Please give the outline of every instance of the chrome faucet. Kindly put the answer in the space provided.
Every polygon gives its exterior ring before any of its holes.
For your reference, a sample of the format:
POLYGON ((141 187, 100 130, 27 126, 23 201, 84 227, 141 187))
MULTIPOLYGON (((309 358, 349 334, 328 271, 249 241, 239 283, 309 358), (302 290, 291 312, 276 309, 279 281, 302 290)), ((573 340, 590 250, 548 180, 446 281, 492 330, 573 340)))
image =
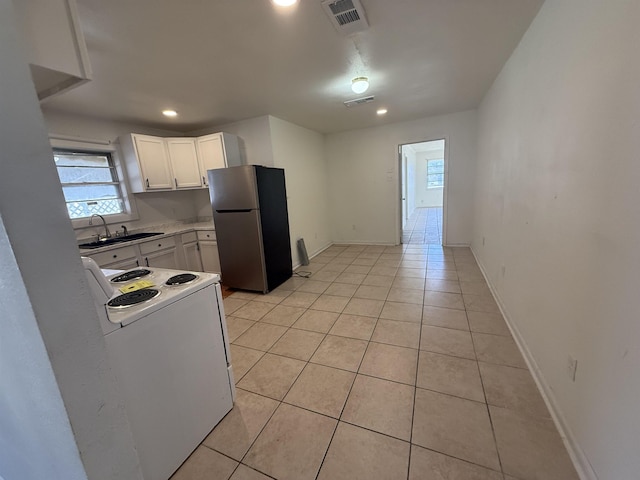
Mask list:
POLYGON ((93 214, 90 218, 89 221, 89 225, 93 225, 92 221, 94 216, 95 217, 99 217, 102 221, 105 229, 105 236, 102 238, 111 238, 111 234, 108 228, 106 221, 102 215, 97 214, 93 214))

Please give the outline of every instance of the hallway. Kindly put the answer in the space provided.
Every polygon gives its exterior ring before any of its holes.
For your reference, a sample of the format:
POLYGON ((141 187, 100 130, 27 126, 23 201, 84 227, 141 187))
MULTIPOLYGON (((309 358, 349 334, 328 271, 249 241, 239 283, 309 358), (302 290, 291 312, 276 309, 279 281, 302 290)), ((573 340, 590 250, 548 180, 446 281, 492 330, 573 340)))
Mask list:
POLYGON ((424 207, 422 208, 416 208, 407 221, 402 233, 402 243, 415 245, 426 244, 442 245, 442 231, 443 207, 424 207))

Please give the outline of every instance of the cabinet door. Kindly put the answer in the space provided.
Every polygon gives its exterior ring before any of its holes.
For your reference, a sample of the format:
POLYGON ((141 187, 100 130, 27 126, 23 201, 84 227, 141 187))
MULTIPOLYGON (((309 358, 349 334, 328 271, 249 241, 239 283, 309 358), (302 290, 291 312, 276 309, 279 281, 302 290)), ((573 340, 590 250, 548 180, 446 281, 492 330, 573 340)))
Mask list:
POLYGON ((224 151, 223 140, 221 134, 213 134, 197 138, 197 143, 201 175, 204 186, 208 186, 207 170, 227 167, 224 151))
POLYGON ((213 273, 221 273, 220 264, 218 253, 217 243, 212 241, 199 241, 200 249, 200 253, 203 267, 203 271, 213 273))
POLYGON ((115 262, 103 265, 101 265, 101 268, 119 270, 128 270, 135 269, 139 267, 139 261, 136 259, 130 259, 125 261, 119 262, 115 262))
POLYGON ((101 268, 128 268, 132 265, 133 267, 137 266, 136 263, 138 259, 138 247, 134 245, 125 247, 113 248, 99 253, 89 254, 88 256, 94 260, 101 268))
POLYGON ((159 189, 168 190, 174 189, 174 180, 172 176, 164 139, 163 138, 134 134, 133 139, 135 143, 136 156, 141 170, 141 177, 145 190, 155 190, 159 189))
POLYGON ((202 263, 200 253, 198 242, 187 243, 183 245, 186 262, 186 270, 193 271, 203 271, 202 263))
POLYGON ((196 140, 193 138, 168 138, 166 142, 169 158, 174 176, 174 182, 176 189, 189 188, 199 188, 203 186, 201 178, 196 147, 196 140))
POLYGON ((145 265, 151 267, 163 268, 172 269, 178 269, 177 250, 174 246, 174 248, 148 254, 145 257, 145 265))

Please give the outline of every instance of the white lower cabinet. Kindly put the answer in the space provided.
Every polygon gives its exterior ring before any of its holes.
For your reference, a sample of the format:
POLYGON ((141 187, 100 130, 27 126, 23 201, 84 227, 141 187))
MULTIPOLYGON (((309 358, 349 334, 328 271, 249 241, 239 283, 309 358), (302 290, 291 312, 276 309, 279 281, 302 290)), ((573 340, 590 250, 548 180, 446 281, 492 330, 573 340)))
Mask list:
POLYGON ((143 266, 172 269, 179 269, 179 264, 175 236, 171 237, 165 237, 158 240, 154 240, 142 243, 139 246, 141 254, 144 260, 143 266))
POLYGON ((203 271, 213 273, 221 273, 220 263, 215 233, 215 231, 211 230, 209 231, 199 231, 197 232, 199 247, 200 245, 200 254, 202 262, 203 271))
POLYGON ((176 248, 156 252, 145 255, 144 260, 144 265, 148 267, 164 268, 169 269, 178 269, 177 254, 176 248))
POLYGON ((113 248, 106 251, 94 254, 85 254, 95 260, 101 268, 105 268, 127 270, 139 267, 151 267, 216 273, 220 273, 220 266, 216 238, 214 229, 204 231, 193 231, 148 241, 135 245, 113 248))
POLYGON ((124 261, 112 263, 100 266, 103 268, 117 270, 128 270, 135 269, 140 267, 140 263, 138 259, 132 259, 124 261))
POLYGON ((189 232, 181 235, 181 239, 184 262, 183 267, 185 270, 196 271, 203 271, 197 235, 196 232, 189 232))
POLYGON ((128 246, 124 247, 114 248, 110 250, 94 254, 87 255, 94 260, 101 268, 120 269, 127 269, 136 268, 139 264, 138 246, 128 246))

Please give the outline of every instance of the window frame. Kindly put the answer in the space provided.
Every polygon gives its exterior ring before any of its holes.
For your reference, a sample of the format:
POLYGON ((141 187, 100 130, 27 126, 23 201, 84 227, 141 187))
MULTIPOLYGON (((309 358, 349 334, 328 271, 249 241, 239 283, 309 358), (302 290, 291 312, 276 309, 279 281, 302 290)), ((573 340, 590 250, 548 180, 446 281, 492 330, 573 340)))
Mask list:
POLYGON ((445 174, 445 161, 444 157, 442 158, 427 159, 426 177, 427 189, 444 188, 445 174), (442 172, 429 173, 429 163, 438 161, 442 161, 442 172), (442 180, 441 184, 437 185, 429 185, 429 175, 442 175, 442 180))
MULTIPOLYGON (((115 144, 111 143, 98 144, 78 141, 50 139, 50 144, 53 150, 60 150, 73 152, 96 153, 106 153, 110 155, 115 168, 122 197, 123 202, 124 212, 119 214, 103 215, 107 224, 114 224, 127 222, 138 220, 139 216, 136 203, 129 187, 128 181, 120 153, 115 144)), ((70 219, 74 229, 95 228, 97 224, 89 225, 90 218, 86 217, 77 219, 70 219)), ((62 182, 60 182, 60 187, 62 190, 62 182)))

